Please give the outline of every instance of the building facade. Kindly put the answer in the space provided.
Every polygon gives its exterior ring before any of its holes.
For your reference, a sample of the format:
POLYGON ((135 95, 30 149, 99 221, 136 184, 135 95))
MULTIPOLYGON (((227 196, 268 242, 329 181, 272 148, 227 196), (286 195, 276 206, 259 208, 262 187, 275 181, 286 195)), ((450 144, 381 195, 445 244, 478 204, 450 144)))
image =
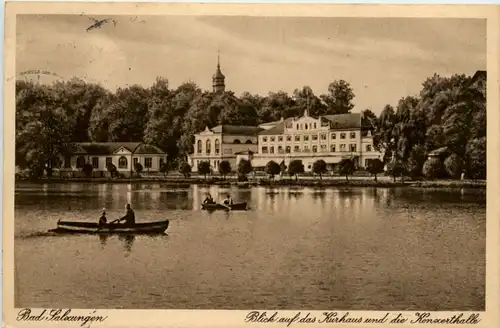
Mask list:
POLYGON ((217 172, 221 161, 225 160, 229 162, 233 170, 236 170, 237 160, 237 154, 244 151, 257 152, 258 146, 258 135, 263 129, 259 127, 251 126, 219 125, 211 129, 207 128, 203 131, 195 135, 194 148, 194 152, 188 156, 188 163, 192 168, 192 172, 197 172, 199 164, 204 161, 208 161, 213 171, 217 172))
POLYGON ((297 159, 302 160, 306 172, 311 171, 313 163, 318 160, 324 160, 330 170, 343 159, 349 158, 354 160, 357 167, 366 168, 372 159, 382 159, 382 154, 374 149, 371 132, 362 130, 361 113, 330 115, 315 117, 309 116, 307 110, 303 116, 263 124, 258 127, 221 125, 211 129, 207 128, 202 132, 195 135, 194 153, 189 156, 192 169, 196 173, 200 162, 208 161, 212 168, 216 172, 222 159, 229 161, 233 170, 236 170, 238 164, 241 159, 250 160, 254 168, 264 168, 270 160, 287 165, 292 161, 297 159))
POLYGON ((279 163, 283 162, 288 166, 291 161, 297 159, 302 160, 306 172, 311 170, 314 162, 318 160, 324 160, 331 169, 343 159, 348 158, 353 159, 358 167, 362 168, 367 166, 370 160, 381 158, 381 154, 374 149, 372 136, 370 131, 363 131, 361 123, 362 117, 360 113, 328 115, 317 117, 310 116, 306 110, 303 116, 279 121, 274 126, 259 133, 258 150, 254 156, 252 163, 254 167, 263 167, 271 160, 279 163))
POLYGON ((71 155, 65 157, 62 162, 62 166, 59 173, 63 176, 71 176, 75 177, 83 174, 82 169, 87 162, 93 166, 93 177, 103 177, 107 175, 107 167, 109 163, 114 164, 119 174, 126 176, 132 176, 135 172, 135 164, 140 163, 143 168, 143 173, 158 173, 161 167, 167 160, 167 154, 155 146, 138 142, 107 142, 103 143, 77 143, 71 155))

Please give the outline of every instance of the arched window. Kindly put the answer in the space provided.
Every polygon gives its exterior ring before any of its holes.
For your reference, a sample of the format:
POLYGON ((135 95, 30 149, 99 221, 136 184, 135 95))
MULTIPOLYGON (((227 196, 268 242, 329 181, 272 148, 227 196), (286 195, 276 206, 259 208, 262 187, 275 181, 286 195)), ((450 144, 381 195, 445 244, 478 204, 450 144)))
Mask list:
POLYGON ((250 140, 248 140, 244 143, 247 144, 252 144, 252 141, 250 140))
POLYGON ((299 130, 299 124, 296 124, 296 130, 299 130))
POLYGON ((127 168, 128 166, 128 161, 126 157, 122 156, 119 158, 118 165, 119 163, 119 168, 127 168))
POLYGON ((211 150, 211 145, 210 140, 207 140, 206 143, 206 154, 210 154, 211 150))
POLYGON ((202 144, 201 140, 198 140, 197 145, 197 153, 201 153, 202 151, 202 144))
POLYGON ((315 122, 314 124, 314 129, 318 128, 317 127, 317 124, 315 122))
POLYGON ((76 167, 78 168, 82 168, 85 164, 85 157, 83 156, 78 156, 76 160, 76 167))
POLYGON ((235 144, 240 144, 241 143, 239 139, 236 139, 232 142, 235 144))
POLYGON ((306 131, 308 128, 308 124, 306 122, 305 127, 306 131))
POLYGON ((219 141, 217 138, 215 141, 215 154, 219 154, 220 150, 220 146, 219 141))

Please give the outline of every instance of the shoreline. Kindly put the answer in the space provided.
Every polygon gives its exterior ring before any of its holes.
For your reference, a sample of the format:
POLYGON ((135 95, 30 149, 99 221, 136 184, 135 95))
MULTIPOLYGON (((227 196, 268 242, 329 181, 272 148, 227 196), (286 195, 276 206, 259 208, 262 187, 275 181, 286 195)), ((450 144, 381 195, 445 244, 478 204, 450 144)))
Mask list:
POLYGON ((58 178, 30 180, 28 179, 16 179, 15 183, 53 184, 60 183, 78 183, 101 184, 147 184, 158 183, 169 186, 178 187, 188 187, 192 185, 232 187, 233 186, 250 188, 259 186, 279 188, 282 187, 316 187, 320 188, 337 187, 358 187, 391 188, 401 187, 410 188, 463 188, 486 189, 486 180, 412 180, 408 179, 403 182, 399 180, 395 182, 391 179, 384 177, 379 178, 377 182, 372 178, 361 179, 355 178, 348 181, 344 179, 300 179, 297 181, 293 178, 289 178, 272 181, 267 179, 258 180, 253 180, 246 182, 238 182, 233 179, 222 180, 218 179, 190 178, 149 178, 116 179, 104 178, 68 178, 62 179, 58 178))

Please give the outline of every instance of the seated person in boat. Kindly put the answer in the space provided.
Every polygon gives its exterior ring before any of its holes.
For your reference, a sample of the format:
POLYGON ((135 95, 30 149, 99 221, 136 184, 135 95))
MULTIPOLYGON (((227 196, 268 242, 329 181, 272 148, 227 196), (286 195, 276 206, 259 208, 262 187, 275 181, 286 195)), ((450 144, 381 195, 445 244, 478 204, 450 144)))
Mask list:
POLYGON ((126 215, 118 220, 121 221, 125 221, 124 224, 129 225, 134 225, 135 223, 135 214, 133 210, 131 208, 130 204, 127 204, 126 207, 126 215))
POLYGON ((210 194, 209 193, 203 203, 206 204, 215 204, 215 202, 210 194))
POLYGON ((232 205, 233 205, 233 202, 230 196, 231 195, 227 195, 226 199, 223 202, 223 204, 227 206, 232 205))
POLYGON ((105 225, 106 225, 107 222, 105 209, 103 209, 102 212, 102 214, 99 220, 99 227, 101 227, 105 225))

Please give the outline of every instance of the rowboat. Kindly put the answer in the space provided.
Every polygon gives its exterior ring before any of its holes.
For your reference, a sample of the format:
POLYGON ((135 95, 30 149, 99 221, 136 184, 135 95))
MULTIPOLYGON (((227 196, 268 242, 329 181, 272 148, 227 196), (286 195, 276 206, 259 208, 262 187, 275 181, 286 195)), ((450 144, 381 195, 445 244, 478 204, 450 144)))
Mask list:
POLYGON ((165 232, 169 225, 169 220, 162 221, 145 223, 137 223, 132 226, 120 224, 106 224, 100 227, 99 227, 98 223, 87 222, 58 221, 56 229, 49 230, 50 232, 61 233, 74 233, 97 234, 160 234, 165 232))
POLYGON ((247 208, 247 203, 245 202, 243 203, 237 203, 230 205, 226 206, 221 204, 202 204, 202 209, 205 210, 246 210, 247 208))

